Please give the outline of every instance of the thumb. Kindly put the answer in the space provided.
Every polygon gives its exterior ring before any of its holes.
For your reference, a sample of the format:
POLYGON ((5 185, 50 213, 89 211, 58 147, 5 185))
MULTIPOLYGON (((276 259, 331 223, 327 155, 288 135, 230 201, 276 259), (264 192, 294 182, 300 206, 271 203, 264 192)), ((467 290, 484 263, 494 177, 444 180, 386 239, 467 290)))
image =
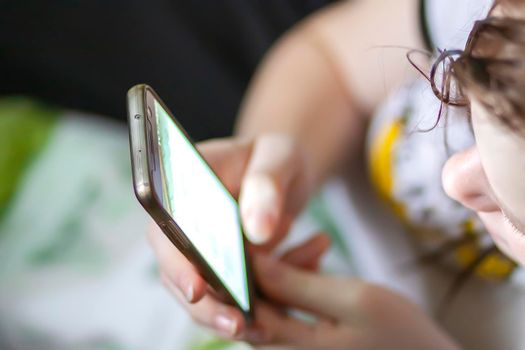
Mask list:
POLYGON ((269 135, 258 138, 253 146, 251 158, 248 164, 242 184, 239 201, 245 233, 250 241, 256 244, 264 244, 272 239, 283 217, 283 212, 285 205, 285 200, 291 183, 299 166, 294 143, 289 137, 278 135, 269 135))
POLYGON ((232 138, 214 139, 201 142, 197 145, 198 150, 232 195, 237 198, 241 187, 241 178, 245 171, 252 149, 252 143, 248 140, 242 139, 238 138, 232 138))

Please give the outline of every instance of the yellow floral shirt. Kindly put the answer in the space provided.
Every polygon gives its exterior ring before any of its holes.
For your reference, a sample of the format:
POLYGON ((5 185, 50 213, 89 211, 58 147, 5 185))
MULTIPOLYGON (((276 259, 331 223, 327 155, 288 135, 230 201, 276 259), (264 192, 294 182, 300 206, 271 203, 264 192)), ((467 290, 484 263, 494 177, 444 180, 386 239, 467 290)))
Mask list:
MULTIPOLYGON (((464 269, 474 262, 486 248, 493 244, 488 234, 474 212, 464 207, 446 195, 441 185, 441 172, 445 163, 450 156, 473 145, 474 140, 466 110, 462 108, 452 108, 445 109, 438 124, 433 128, 439 115, 440 103, 434 95, 427 81, 422 79, 400 89, 378 112, 371 126, 368 141, 368 159, 371 180, 380 195, 392 208, 398 217, 404 222, 423 252, 431 252, 455 242, 444 257, 445 266, 464 269)), ((485 257, 474 271, 481 276, 500 280, 510 275, 516 265, 497 250, 485 257)))

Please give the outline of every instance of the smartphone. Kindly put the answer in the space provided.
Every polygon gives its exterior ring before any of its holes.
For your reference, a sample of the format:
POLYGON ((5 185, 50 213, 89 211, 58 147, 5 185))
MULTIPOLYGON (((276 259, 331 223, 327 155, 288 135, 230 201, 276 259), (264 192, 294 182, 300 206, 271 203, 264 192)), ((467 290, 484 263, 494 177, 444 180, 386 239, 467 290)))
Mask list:
POLYGON ((134 191, 140 203, 171 241, 198 270, 202 276, 227 303, 237 306, 249 322, 253 317, 252 280, 238 204, 195 147, 185 131, 151 87, 144 85, 137 85, 130 89, 127 96, 128 102, 128 115, 131 157, 134 191))

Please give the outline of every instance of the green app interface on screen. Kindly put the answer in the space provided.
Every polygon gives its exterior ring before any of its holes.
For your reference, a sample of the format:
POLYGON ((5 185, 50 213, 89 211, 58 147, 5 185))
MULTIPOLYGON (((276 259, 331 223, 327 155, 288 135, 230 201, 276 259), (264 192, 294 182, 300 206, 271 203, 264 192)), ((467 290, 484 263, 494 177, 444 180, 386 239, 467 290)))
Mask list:
POLYGON ((249 310, 249 298, 242 233, 238 205, 206 163, 196 151, 190 142, 159 103, 155 100, 155 111, 157 126, 163 190, 162 204, 216 274, 243 310, 249 310))

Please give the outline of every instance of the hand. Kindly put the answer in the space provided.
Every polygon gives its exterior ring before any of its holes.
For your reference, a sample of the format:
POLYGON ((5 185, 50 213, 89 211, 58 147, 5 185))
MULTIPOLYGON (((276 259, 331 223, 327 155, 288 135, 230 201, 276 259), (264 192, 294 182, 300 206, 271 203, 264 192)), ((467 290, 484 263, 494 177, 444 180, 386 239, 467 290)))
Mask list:
MULTIPOLYGON (((306 165, 306 158, 292 140, 283 136, 267 135, 252 141, 239 140, 235 138, 209 141, 198 145, 198 149, 231 193, 236 197, 240 196, 241 215, 248 238, 257 243, 267 243, 257 249, 267 251, 277 243, 289 229, 290 223, 306 202, 312 186, 309 180, 309 171, 306 165)), ((148 237, 158 259, 162 281, 188 311, 197 322, 221 332, 223 336, 231 337, 239 334, 243 331, 244 321, 239 311, 232 307, 223 304, 209 293, 209 287, 193 266, 173 245, 156 225, 152 225, 148 233, 148 237)), ((327 238, 317 237, 302 247, 301 254, 293 251, 284 257, 286 261, 300 267, 312 267, 305 263, 315 264, 320 254, 327 245, 327 238)))
POLYGON ((301 270, 287 264, 259 254, 255 258, 255 273, 258 284, 267 299, 277 302, 279 306, 274 306, 263 300, 256 309, 257 326, 260 330, 256 339, 246 339, 254 344, 269 346, 276 346, 280 349, 426 349, 446 350, 458 348, 420 308, 392 291, 354 279, 335 278, 301 270), (314 322, 301 321, 282 312, 295 309, 307 312, 316 317, 314 322))
MULTIPOLYGON (((196 322, 215 331, 224 338, 238 338, 245 332, 245 322, 239 310, 232 306, 224 304, 208 291, 207 283, 198 275, 195 269, 173 245, 161 231, 156 228, 151 230, 150 238, 160 263, 160 273, 162 282, 188 312, 196 322)), ((286 252, 280 259, 298 268, 313 271, 318 269, 320 259, 329 247, 329 239, 327 235, 319 233, 299 246, 286 252)), ((257 337, 257 330, 250 330, 251 337, 257 337)))
POLYGON ((234 197, 238 198, 245 233, 250 241, 258 245, 265 244, 267 249, 279 242, 288 231, 291 223, 306 203, 315 186, 313 182, 314 174, 308 163, 308 157, 303 149, 290 137, 278 134, 266 134, 251 141, 233 138, 214 140, 204 142, 198 145, 198 149, 234 197))

